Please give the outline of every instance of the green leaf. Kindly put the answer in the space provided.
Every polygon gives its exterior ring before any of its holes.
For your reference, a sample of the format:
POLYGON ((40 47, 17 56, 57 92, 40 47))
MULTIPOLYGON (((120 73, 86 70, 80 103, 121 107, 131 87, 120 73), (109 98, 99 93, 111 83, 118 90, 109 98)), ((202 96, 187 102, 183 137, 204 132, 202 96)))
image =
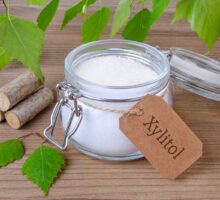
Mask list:
POLYGON ((186 18, 187 20, 188 15, 193 12, 193 7, 195 2, 193 1, 187 0, 181 1, 183 0, 179 0, 176 6, 176 11, 174 17, 172 21, 172 23, 174 23, 179 20, 186 18))
POLYGON ((142 4, 146 3, 148 0, 137 0, 137 3, 142 4))
POLYGON ((120 0, 115 12, 113 21, 111 33, 111 37, 114 37, 115 35, 120 29, 127 21, 129 18, 131 10, 132 0, 120 0))
POLYGON ((5 15, 1 15, 0 13, 0 25, 5 19, 5 15))
POLYGON ((18 160, 22 158, 24 154, 24 148, 23 144, 20 140, 16 139, 12 139, 0 143, 0 167, 5 166, 12 162, 16 160, 18 160))
POLYGON ((46 30, 53 18, 57 10, 59 4, 59 0, 52 0, 40 13, 37 19, 38 25, 38 27, 42 29, 44 31, 46 30))
POLYGON ((71 21, 81 12, 82 12, 83 8, 84 7, 86 6, 87 7, 95 3, 97 1, 95 0, 81 0, 81 1, 71 7, 67 10, 65 12, 64 17, 61 28, 62 29, 71 21))
POLYGON ((191 25, 191 29, 196 32, 201 39, 206 43, 210 50, 211 49, 212 49, 220 34, 220 0, 179 0, 176 8, 176 12, 175 15, 173 19, 173 23, 174 23, 179 20, 183 19, 187 19, 187 20, 191 25))
POLYGON ((11 64, 12 58, 6 54, 4 49, 0 47, 0 70, 4 69, 10 62, 11 64))
POLYGON ((22 168, 22 173, 26 175, 33 183, 37 184, 46 195, 48 194, 49 189, 53 183, 59 172, 61 172, 61 168, 65 163, 63 155, 58 151, 48 146, 42 146, 38 148, 28 157, 28 158, 25 162, 22 168))
POLYGON ((6 18, 8 17, 3 17, 0 21, 0 45, 5 51, 7 55, 12 57, 20 61, 25 65, 31 69, 37 77, 41 80, 43 80, 43 75, 40 68, 40 57, 43 45, 43 41, 44 35, 41 29, 36 25, 30 21, 25 20, 14 17, 6 18))
POLYGON ((153 0, 153 5, 151 17, 150 22, 152 26, 160 17, 163 13, 165 9, 166 9, 170 2, 170 0, 153 0))
POLYGON ((26 0, 27 4, 30 5, 40 5, 38 6, 42 5, 48 1, 49 0, 26 0))
POLYGON ((86 43, 92 41, 98 40, 104 31, 108 23, 110 16, 110 9, 106 7, 105 7, 101 9, 92 14, 83 24, 82 29, 82 33, 83 43, 86 43))
POLYGON ((122 36, 123 34, 124 39, 133 40, 141 42, 144 42, 145 39, 150 27, 150 23, 149 23, 151 15, 151 13, 146 9, 142 9, 144 10, 139 11, 127 24, 124 30, 122 36))

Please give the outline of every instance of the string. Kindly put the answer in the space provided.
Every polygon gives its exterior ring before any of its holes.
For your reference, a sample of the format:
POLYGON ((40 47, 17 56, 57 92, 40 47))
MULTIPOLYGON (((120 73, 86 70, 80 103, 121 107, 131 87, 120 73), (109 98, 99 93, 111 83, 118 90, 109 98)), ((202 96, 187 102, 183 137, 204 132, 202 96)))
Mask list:
MULTIPOLYGON (((109 108, 96 105, 92 104, 82 100, 83 99, 78 99, 78 101, 89 107, 93 107, 92 108, 108 112, 110 112, 122 114, 126 114, 126 117, 130 116, 128 115, 133 115, 142 116, 144 113, 144 109, 138 106, 134 107, 130 110, 116 109, 109 108)), ((167 90, 163 91, 162 95, 160 96, 164 96, 166 91, 167 90)))
POLYGON ((130 110, 116 109, 109 108, 96 105, 92 104, 89 103, 82 100, 83 99, 79 99, 77 100, 87 106, 92 107, 92 108, 104 111, 116 113, 123 114, 135 115, 140 116, 144 114, 144 110, 142 108, 138 107, 134 107, 134 108, 130 110))

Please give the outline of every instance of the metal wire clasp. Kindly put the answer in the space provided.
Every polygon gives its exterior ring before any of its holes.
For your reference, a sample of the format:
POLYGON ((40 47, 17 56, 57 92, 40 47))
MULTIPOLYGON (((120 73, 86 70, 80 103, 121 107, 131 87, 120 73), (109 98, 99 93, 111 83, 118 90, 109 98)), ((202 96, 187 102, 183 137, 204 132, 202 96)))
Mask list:
POLYGON ((155 48, 163 53, 164 53, 164 54, 167 58, 169 62, 171 61, 173 54, 171 49, 169 50, 163 50, 159 47, 161 46, 156 45, 155 48))
POLYGON ((60 82, 62 83, 57 84, 57 90, 58 96, 61 96, 60 100, 57 102, 55 106, 51 115, 51 119, 50 124, 44 131, 44 134, 47 139, 48 140, 53 144, 59 148, 59 149, 64 150, 67 148, 68 142, 70 138, 77 130, 81 122, 83 116, 82 107, 79 105, 77 100, 80 96, 79 92, 73 87, 69 84, 65 82, 60 82), (60 142, 56 140, 53 136, 57 121, 61 111, 64 107, 68 108, 70 111, 70 115, 67 124, 66 128, 64 131, 64 138, 63 142, 60 142), (71 102, 73 102, 73 106, 72 107, 71 102))

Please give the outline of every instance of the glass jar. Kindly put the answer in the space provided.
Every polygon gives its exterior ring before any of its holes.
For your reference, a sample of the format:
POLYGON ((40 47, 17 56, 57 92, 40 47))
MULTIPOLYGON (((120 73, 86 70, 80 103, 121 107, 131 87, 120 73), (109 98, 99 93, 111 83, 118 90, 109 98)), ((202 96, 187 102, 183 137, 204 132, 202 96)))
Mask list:
POLYGON ((186 89, 207 97, 219 100, 220 83, 214 83, 207 80, 203 81, 203 76, 200 77, 197 72, 192 73, 190 66, 187 71, 183 65, 188 65, 189 61, 197 65, 200 71, 206 70, 214 76, 217 81, 220 76, 220 70, 218 62, 188 51, 176 48, 172 48, 171 50, 162 52, 156 48, 142 43, 124 40, 103 40, 82 45, 70 52, 65 60, 65 82, 59 83, 57 87, 59 99, 52 114, 50 127, 46 128, 44 134, 51 142, 61 149, 65 149, 69 143, 73 144, 78 150, 86 154, 99 159, 112 160, 131 160, 143 157, 142 153, 138 151, 128 138, 123 134, 119 128, 119 118, 125 113, 147 94, 151 94, 160 96, 172 107, 172 96, 170 87, 171 77, 174 83, 186 89), (80 64, 92 58, 97 57, 107 56, 110 55, 115 55, 140 62, 152 70, 156 72, 157 76, 153 79, 147 80, 143 83, 139 84, 118 86, 103 85, 92 82, 81 77, 76 73, 76 69, 81 66, 80 64), (64 139, 63 143, 59 143, 53 136, 56 122, 60 116, 64 130, 64 139), (170 62, 172 71, 170 73, 170 62))
MULTIPOLYGON (((139 101, 142 98, 147 94, 152 94, 162 96, 167 103, 171 105, 172 103, 172 98, 169 87, 170 69, 169 63, 165 55, 155 48, 145 44, 131 41, 121 40, 104 40, 86 44, 79 47, 70 52, 65 61, 65 79, 68 84, 63 83, 58 86, 60 99, 67 97, 69 92, 65 89, 69 85, 74 91, 74 98, 77 98, 77 103, 82 111, 82 118, 80 124, 74 134, 69 137, 69 142, 73 144, 80 151, 89 155, 100 159, 115 160, 130 160, 139 158, 143 156, 123 133, 119 130, 119 119, 122 114, 127 111, 139 101), (83 62, 94 57, 100 57, 108 55, 115 55, 135 60, 142 63, 157 73, 157 77, 152 80, 139 84, 124 86, 116 86, 100 85, 84 79, 75 73, 77 67, 83 62), (63 87, 65 91, 61 92, 63 87)), ((71 124, 69 124, 69 120, 72 110, 68 107, 74 107, 72 101, 68 101, 69 106, 62 106, 61 111, 61 117, 64 130, 73 130, 76 125, 73 120, 71 124)))

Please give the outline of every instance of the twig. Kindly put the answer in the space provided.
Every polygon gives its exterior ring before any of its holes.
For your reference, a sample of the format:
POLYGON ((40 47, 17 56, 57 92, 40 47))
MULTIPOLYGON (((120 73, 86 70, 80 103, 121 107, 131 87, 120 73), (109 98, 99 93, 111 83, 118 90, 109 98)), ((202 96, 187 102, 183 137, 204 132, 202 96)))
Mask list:
POLYGON ((35 135, 42 139, 44 142, 45 139, 40 133, 36 132, 35 135))
POLYGON ((6 3, 5 0, 2 0, 3 4, 6 10, 6 14, 9 19, 11 17, 9 16, 10 14, 9 14, 10 0, 7 0, 7 4, 6 3), (8 4, 8 5, 7 5, 8 4))
POLYGON ((17 138, 18 139, 26 139, 24 138, 28 137, 32 135, 35 135, 43 140, 43 143, 45 143, 45 139, 40 133, 36 132, 34 133, 30 133, 17 138))
POLYGON ((23 139, 30 136, 34 134, 35 133, 31 133, 24 135, 17 138, 18 139, 23 139))
POLYGON ((46 143, 47 141, 48 143, 47 139, 44 138, 44 141, 40 144, 42 145, 46 143))
POLYGON ((7 6, 5 2, 5 0, 2 0, 4 6, 7 12, 7 6))

